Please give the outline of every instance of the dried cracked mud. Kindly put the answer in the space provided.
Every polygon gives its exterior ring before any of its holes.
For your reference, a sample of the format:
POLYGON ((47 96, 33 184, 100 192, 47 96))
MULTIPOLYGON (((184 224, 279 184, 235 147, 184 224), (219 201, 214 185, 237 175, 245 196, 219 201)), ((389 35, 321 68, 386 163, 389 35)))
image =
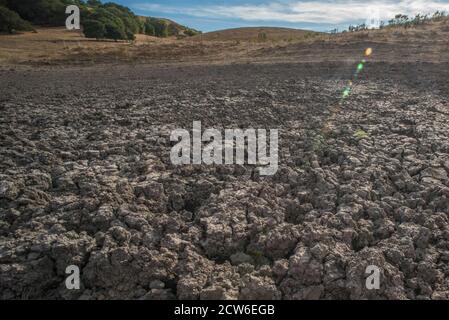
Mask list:
POLYGON ((0 292, 3 299, 47 298, 52 299, 449 299, 449 112, 448 63, 369 63, 349 98, 336 109, 342 89, 354 70, 354 63, 239 64, 222 66, 120 66, 0 71, 0 292), (170 161, 170 131, 177 128, 191 129, 193 121, 202 121, 203 128, 256 128, 279 129, 279 170, 274 176, 262 177, 254 166, 173 166, 170 161), (81 273, 81 291, 68 291, 64 285, 67 265, 79 266, 81 273), (380 290, 367 290, 365 269, 371 264, 381 269, 380 290))

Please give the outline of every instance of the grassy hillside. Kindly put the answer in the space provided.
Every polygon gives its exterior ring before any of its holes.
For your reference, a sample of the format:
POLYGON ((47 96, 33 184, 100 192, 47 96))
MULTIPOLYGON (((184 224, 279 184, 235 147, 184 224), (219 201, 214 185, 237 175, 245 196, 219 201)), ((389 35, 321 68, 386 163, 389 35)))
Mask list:
POLYGON ((201 40, 233 41, 258 40, 256 41, 300 39, 307 38, 319 34, 316 32, 297 29, 269 27, 247 27, 245 28, 239 28, 216 31, 207 33, 195 37, 192 39, 201 40))
POLYGON ((12 33, 16 31, 24 31, 30 29, 30 24, 49 27, 58 26, 64 26, 67 15, 65 12, 67 5, 74 4, 80 8, 81 14, 81 22, 85 36, 90 38, 103 39, 126 40, 134 40, 136 34, 143 34, 160 37, 177 36, 192 36, 200 33, 195 30, 166 19, 136 16, 129 8, 110 2, 103 4, 97 0, 0 0, 0 31, 12 33))
POLYGON ((201 34, 201 31, 196 30, 182 25, 174 21, 164 18, 149 17, 139 16, 138 19, 144 26, 142 34, 153 36, 163 37, 176 36, 178 37, 193 36, 201 34))

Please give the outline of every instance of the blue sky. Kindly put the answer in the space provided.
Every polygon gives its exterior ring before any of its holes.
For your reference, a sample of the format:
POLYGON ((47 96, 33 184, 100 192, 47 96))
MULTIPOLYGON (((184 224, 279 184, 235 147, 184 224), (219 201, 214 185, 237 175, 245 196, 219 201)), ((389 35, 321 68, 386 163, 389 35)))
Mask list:
POLYGON ((365 0, 339 0, 333 1, 323 0, 193 0, 109 0, 125 5, 133 10, 136 14, 170 18, 180 23, 206 32, 229 28, 252 26, 269 26, 286 27, 326 31, 336 28, 343 29, 351 24, 362 23, 375 17, 382 20, 388 20, 398 13, 413 15, 420 13, 432 13, 439 9, 449 12, 449 0, 383 0, 379 1, 365 0))

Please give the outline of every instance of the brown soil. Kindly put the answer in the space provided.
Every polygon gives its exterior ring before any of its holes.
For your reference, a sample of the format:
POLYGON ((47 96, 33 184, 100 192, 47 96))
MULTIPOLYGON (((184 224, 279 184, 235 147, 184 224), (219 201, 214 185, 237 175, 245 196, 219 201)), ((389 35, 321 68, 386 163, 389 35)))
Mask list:
POLYGON ((135 44, 86 41, 78 43, 79 35, 58 31, 66 37, 62 42, 42 38, 46 33, 1 37, 3 67, 0 72, 0 297, 4 299, 48 298, 56 299, 449 299, 449 88, 447 78, 449 70, 447 25, 443 23, 411 30, 402 29, 322 37, 294 42, 260 42, 206 41, 146 39, 135 44), (261 177, 253 165, 197 165, 175 166, 170 162, 170 131, 179 128, 191 129, 193 121, 202 121, 203 129, 246 128, 279 129, 279 171, 273 176, 261 177), (374 51, 347 99, 341 102, 341 93, 369 45, 374 51), (81 290, 69 291, 64 284, 68 265, 77 265, 81 272, 81 290), (367 290, 365 269, 370 265, 380 267, 380 290, 367 290))

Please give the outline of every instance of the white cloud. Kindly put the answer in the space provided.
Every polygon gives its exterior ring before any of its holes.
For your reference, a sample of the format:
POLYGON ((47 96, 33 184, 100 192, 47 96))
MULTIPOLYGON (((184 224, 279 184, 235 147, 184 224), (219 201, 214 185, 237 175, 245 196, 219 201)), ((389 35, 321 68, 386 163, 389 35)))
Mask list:
POLYGON ((168 14, 184 14, 195 17, 208 18, 225 18, 240 19, 246 21, 271 21, 295 23, 314 23, 343 24, 352 21, 368 19, 373 11, 378 11, 382 20, 388 20, 398 13, 405 14, 412 16, 419 13, 432 13, 438 10, 444 10, 449 12, 449 3, 436 0, 405 0, 393 1, 389 0, 375 1, 352 0, 328 1, 275 1, 268 3, 257 5, 233 5, 227 6, 219 5, 184 7, 166 6, 162 4, 147 4, 143 3, 135 4, 133 7, 142 11, 157 12, 168 14))

